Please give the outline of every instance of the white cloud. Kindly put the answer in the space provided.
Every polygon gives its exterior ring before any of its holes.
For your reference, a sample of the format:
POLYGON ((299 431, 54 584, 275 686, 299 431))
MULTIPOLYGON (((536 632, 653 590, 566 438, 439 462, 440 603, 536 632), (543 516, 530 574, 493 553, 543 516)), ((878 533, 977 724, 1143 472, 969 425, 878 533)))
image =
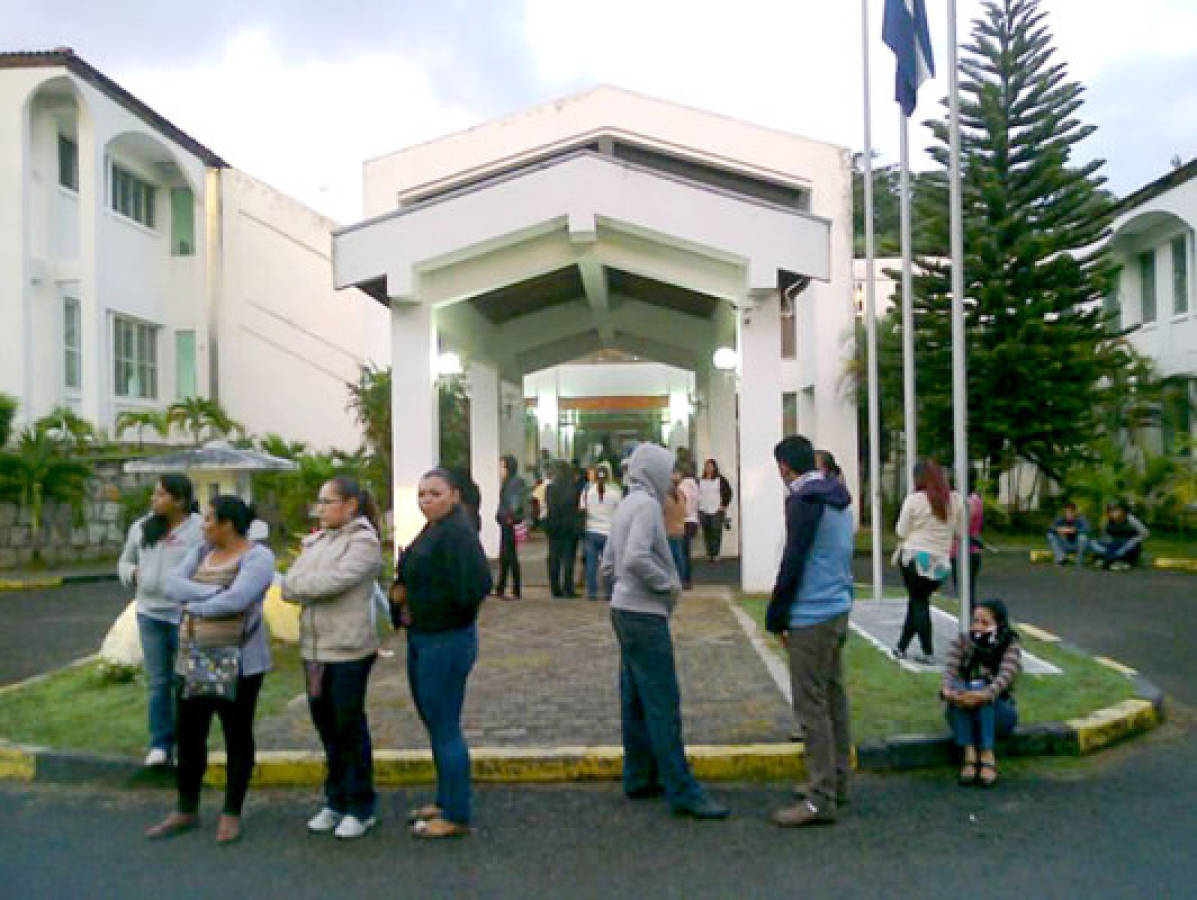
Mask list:
POLYGON ((342 223, 357 220, 361 212, 361 168, 363 160, 475 123, 478 113, 441 99, 421 60, 392 53, 367 54, 336 62, 295 60, 281 55, 265 27, 238 32, 228 40, 222 59, 184 68, 131 68, 112 73, 124 86, 233 165, 277 187, 342 223))

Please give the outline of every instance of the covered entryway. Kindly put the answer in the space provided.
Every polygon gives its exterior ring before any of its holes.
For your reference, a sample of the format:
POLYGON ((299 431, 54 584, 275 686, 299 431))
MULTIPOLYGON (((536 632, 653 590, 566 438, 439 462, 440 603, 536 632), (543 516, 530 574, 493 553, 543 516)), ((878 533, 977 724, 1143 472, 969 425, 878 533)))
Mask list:
MULTIPOLYGON (((436 463, 435 363, 439 352, 454 350, 468 363, 473 473, 483 492, 484 543, 493 551, 498 542, 490 520, 498 490, 498 457, 507 452, 525 460, 525 376, 583 360, 601 372, 604 354, 624 364, 652 360, 691 376, 685 391, 673 391, 659 414, 668 425, 659 439, 667 443, 676 423, 697 457, 718 458, 737 489, 743 584, 757 590, 771 583, 782 535, 781 492, 771 450, 781 435, 788 393, 800 427, 847 462, 855 457, 855 410, 825 421, 848 432, 820 435, 819 402, 827 404, 842 371, 817 373, 818 343, 810 327, 804 365, 783 359, 782 316, 814 325, 815 283, 831 284, 846 316, 826 317, 838 329, 851 328, 850 270, 846 254, 833 279, 833 221, 808 212, 810 189, 762 198, 763 180, 723 168, 680 165, 678 156, 619 153, 613 128, 609 139, 597 137, 482 176, 464 171, 436 192, 414 195, 398 208, 334 233, 335 285, 360 287, 391 307, 394 384, 396 536, 403 543, 422 525, 413 494, 420 474, 436 463), (716 369, 713 356, 720 347, 734 350, 730 368, 716 369)), ((580 424, 595 424, 580 401, 533 377, 538 446, 555 456, 574 452, 580 424)), ((611 388, 590 396, 659 397, 661 393, 611 388)), ((843 338, 831 328, 818 339, 832 346, 843 338)))

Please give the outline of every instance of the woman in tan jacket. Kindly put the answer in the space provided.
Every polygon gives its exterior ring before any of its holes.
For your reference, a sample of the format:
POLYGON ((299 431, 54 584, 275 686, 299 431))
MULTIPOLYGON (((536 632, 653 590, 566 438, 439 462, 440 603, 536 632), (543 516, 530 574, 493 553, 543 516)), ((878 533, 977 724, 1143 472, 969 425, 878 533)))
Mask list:
POLYGON ((323 484, 317 498, 320 529, 304 539, 301 552, 280 583, 283 599, 301 605, 300 648, 305 667, 310 714, 326 751, 325 807, 307 823, 312 833, 332 832, 340 839, 362 837, 375 823, 376 795, 373 784, 372 745, 365 709, 366 684, 379 647, 372 598, 381 566, 377 508, 371 496, 353 479, 340 475, 323 484))

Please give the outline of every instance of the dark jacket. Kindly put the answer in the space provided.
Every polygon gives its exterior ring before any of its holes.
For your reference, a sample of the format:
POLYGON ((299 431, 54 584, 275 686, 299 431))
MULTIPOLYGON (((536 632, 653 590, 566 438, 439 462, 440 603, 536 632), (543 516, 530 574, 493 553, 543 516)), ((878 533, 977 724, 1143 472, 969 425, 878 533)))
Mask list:
POLYGON ((766 629, 774 634, 786 631, 794 624, 803 627, 833 618, 850 609, 853 597, 853 585, 851 565, 853 547, 850 494, 840 480, 810 472, 792 484, 785 503, 786 541, 784 553, 766 615, 766 629), (793 615, 795 603, 798 607, 797 616, 793 615))
POLYGON ((476 620, 480 604, 491 591, 492 581, 488 563, 478 537, 465 513, 458 508, 441 521, 427 524, 410 546, 401 554, 396 565, 396 582, 405 586, 411 619, 410 630, 420 632, 436 632, 466 627, 476 620))
POLYGON ((547 517, 545 526, 548 536, 556 538, 567 538, 579 534, 578 503, 578 491, 576 481, 552 481, 546 490, 547 517))
POLYGON ((517 475, 518 464, 513 456, 504 456, 507 467, 508 475, 501 484, 500 495, 496 513, 496 521, 502 526, 511 526, 525 519, 526 513, 526 500, 527 490, 524 480, 517 475))

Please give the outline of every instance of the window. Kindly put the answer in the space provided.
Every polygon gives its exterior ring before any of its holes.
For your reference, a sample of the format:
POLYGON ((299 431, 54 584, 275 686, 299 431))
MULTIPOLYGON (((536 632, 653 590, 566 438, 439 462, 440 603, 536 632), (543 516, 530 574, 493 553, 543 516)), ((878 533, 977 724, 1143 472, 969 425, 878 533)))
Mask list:
POLYGON ((113 163, 111 183, 111 205, 113 210, 150 228, 154 227, 154 211, 155 189, 152 185, 113 163))
POLYGON ((783 300, 781 305, 780 320, 780 336, 781 340, 780 353, 782 359, 796 359, 797 335, 795 305, 792 301, 788 303, 783 300))
POLYGON ((798 433, 798 405, 796 392, 783 392, 782 397, 782 431, 783 437, 798 433))
POLYGON ((1155 260, 1153 250, 1139 254, 1139 266, 1141 301, 1141 323, 1146 324, 1156 322, 1155 260))
POLYGON ((1171 243, 1173 282, 1173 313, 1179 315, 1188 312, 1188 274, 1187 243, 1186 238, 1183 234, 1174 238, 1171 243))
POLYGON ((117 316, 113 319, 115 394, 122 397, 153 399, 158 396, 157 377, 157 327, 117 316))
POLYGON ((78 191, 78 153, 77 144, 71 139, 60 134, 58 138, 58 179, 60 185, 74 191, 78 191))
POLYGON ((194 198, 192 191, 187 188, 172 188, 170 192, 171 210, 171 254, 175 256, 190 256, 195 254, 194 198))
POLYGON ((1114 332, 1118 331, 1121 327, 1120 318, 1120 313, 1119 296, 1117 282, 1111 289, 1103 295, 1102 302, 1102 309, 1107 321, 1107 327, 1109 331, 1114 332))
POLYGON ((194 331, 177 331, 176 336, 176 399, 183 400, 197 396, 196 381, 196 336, 194 331))
POLYGON ((63 297, 63 304, 64 387, 77 390, 81 388, 81 324, 80 301, 73 297, 63 297))

